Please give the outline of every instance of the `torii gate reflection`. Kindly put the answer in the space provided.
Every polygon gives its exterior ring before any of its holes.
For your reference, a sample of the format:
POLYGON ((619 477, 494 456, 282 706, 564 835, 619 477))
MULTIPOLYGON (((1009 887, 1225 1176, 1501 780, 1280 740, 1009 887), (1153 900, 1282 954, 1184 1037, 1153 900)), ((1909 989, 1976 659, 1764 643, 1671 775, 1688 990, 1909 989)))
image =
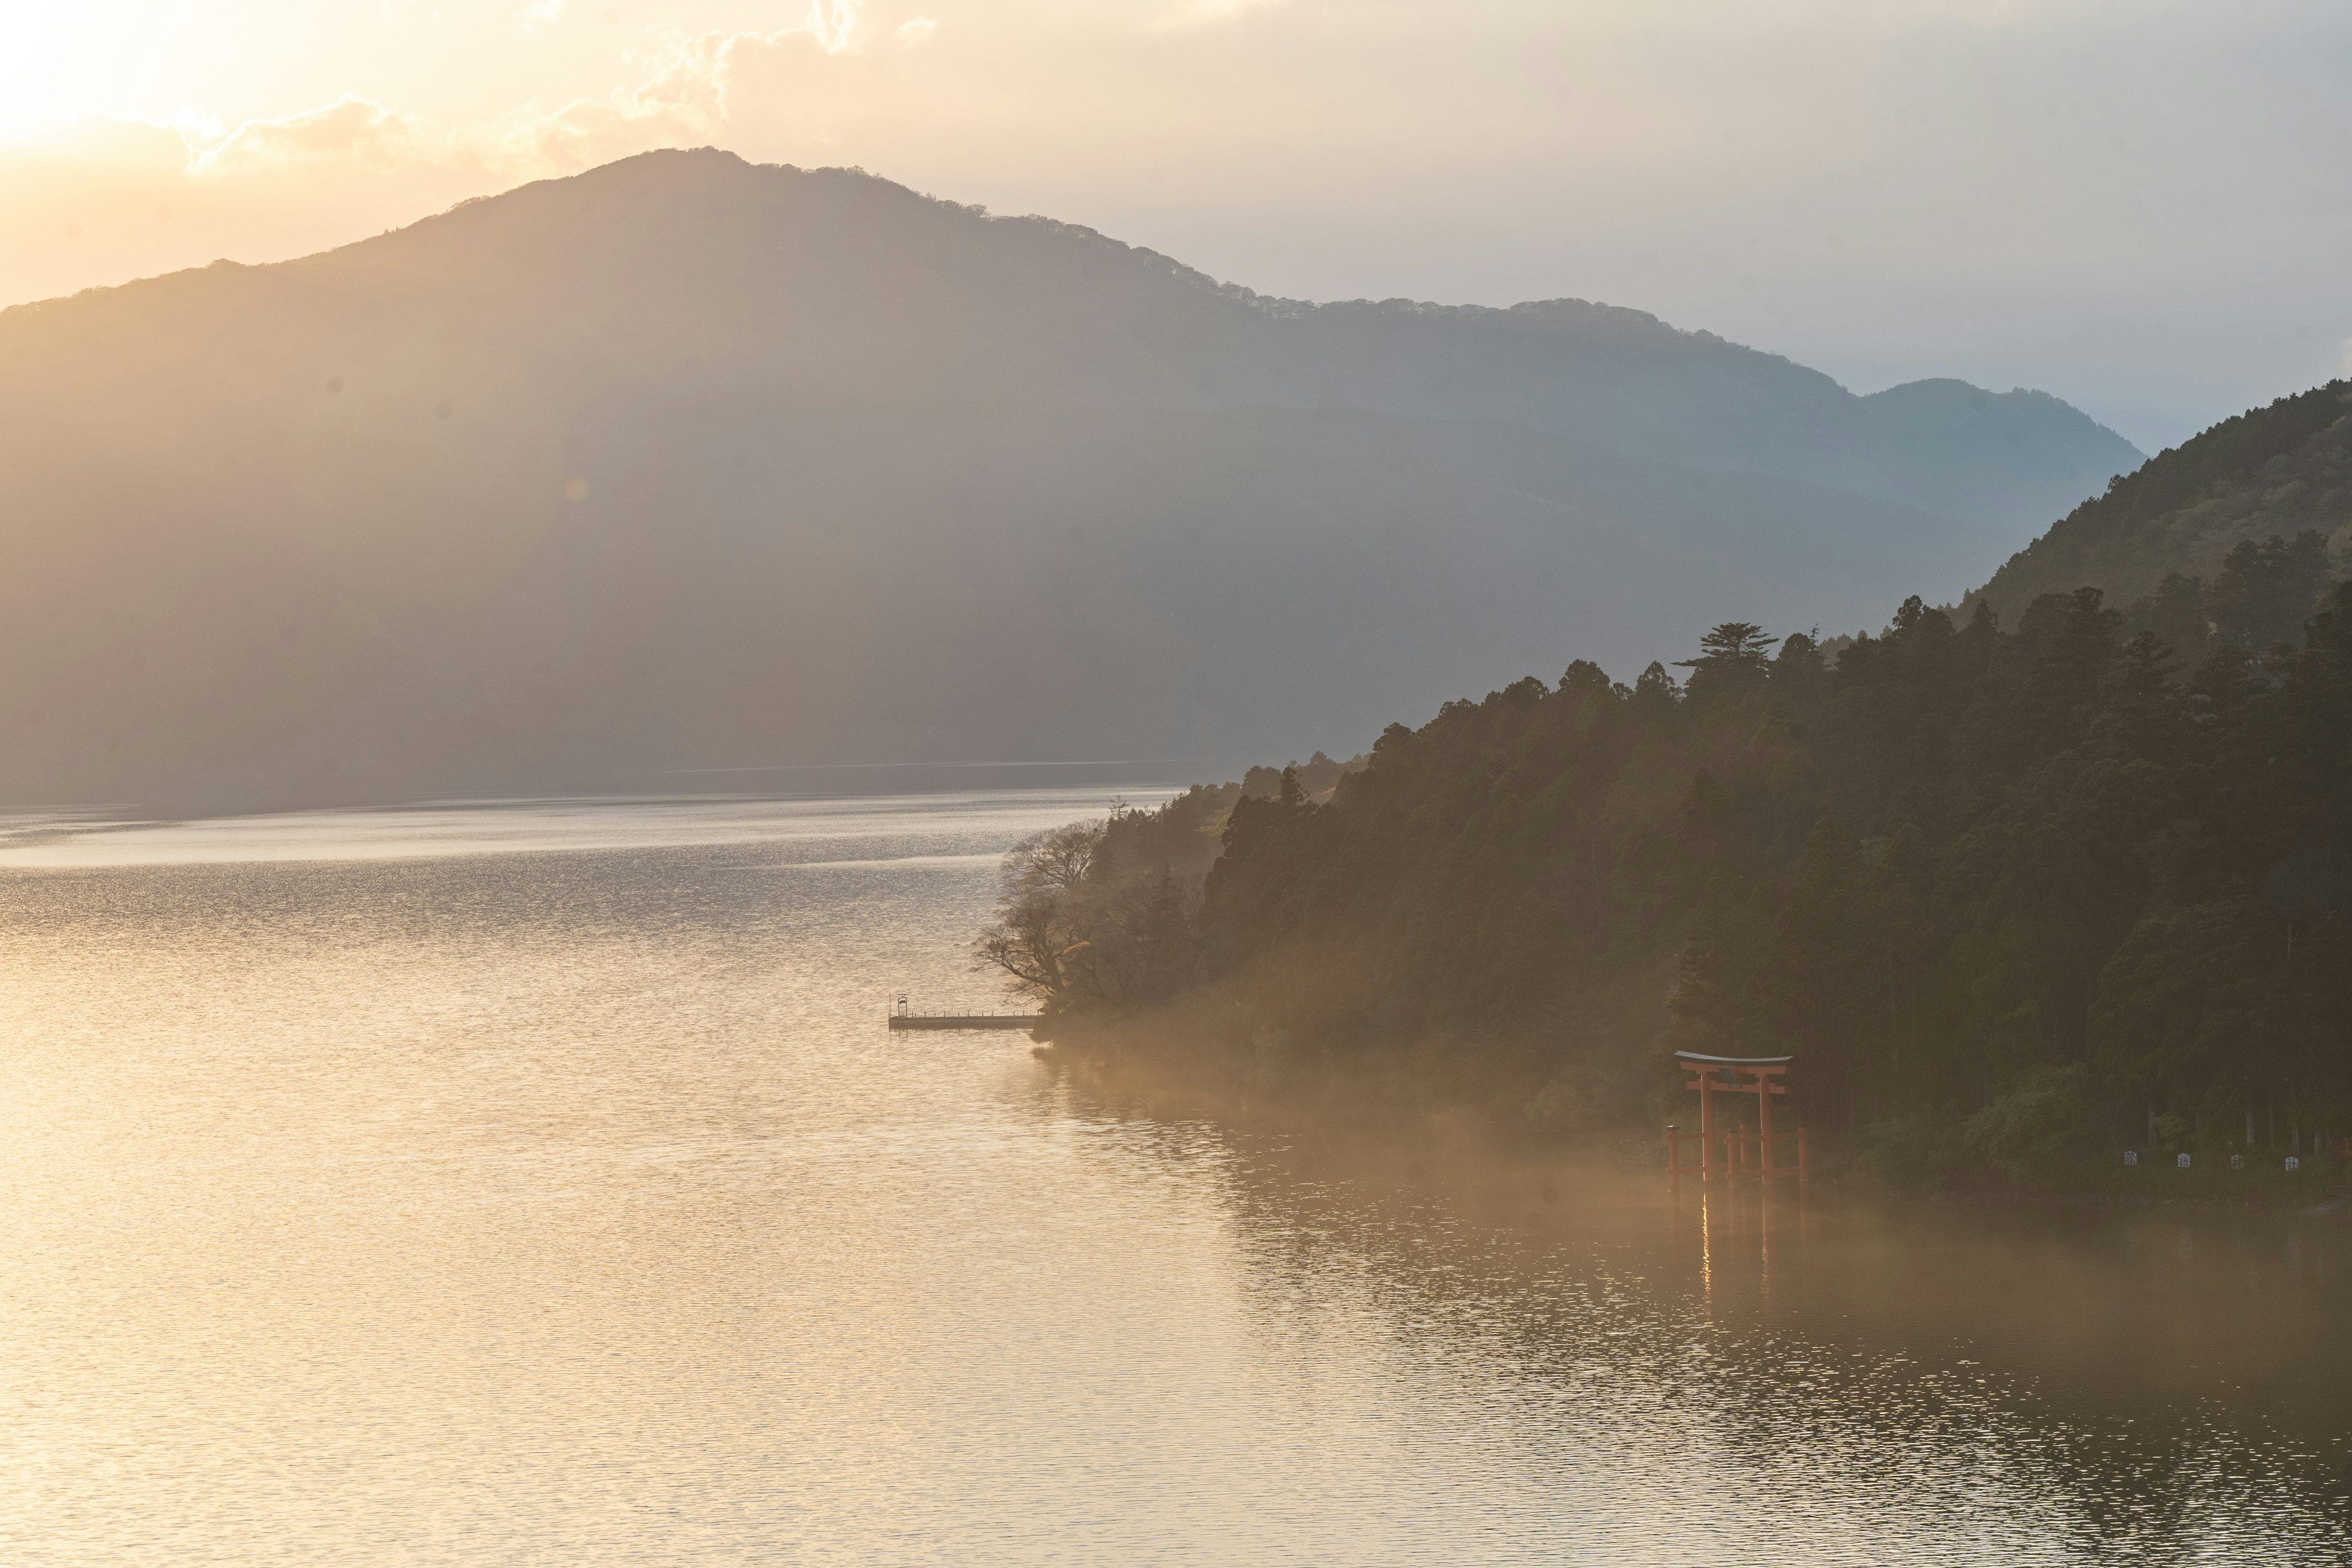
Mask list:
MULTIPOLYGON (((1668 1127, 1669 1178, 1677 1188, 1685 1167, 1678 1153, 1683 1142, 1695 1137, 1701 1146, 1698 1172, 1703 1181, 1757 1179, 1769 1182, 1783 1173, 1776 1168, 1771 1108, 1773 1099, 1787 1093, 1784 1079, 1794 1060, 1794 1056, 1738 1059, 1677 1050, 1675 1058, 1691 1076, 1685 1082, 1700 1095, 1700 1129, 1695 1135, 1668 1127), (1713 1096, 1717 1092, 1753 1093, 1759 1102, 1756 1130, 1736 1130, 1723 1134, 1723 1160, 1718 1173, 1713 1096), (1759 1160, 1752 1169, 1745 1158, 1750 1141, 1756 1144, 1759 1160), (1742 1074, 1752 1081, 1737 1081, 1742 1074)), ((1802 1183, 1809 1177, 1809 1140, 1801 1124, 1796 1131, 1797 1162, 1794 1173, 1802 1183)))

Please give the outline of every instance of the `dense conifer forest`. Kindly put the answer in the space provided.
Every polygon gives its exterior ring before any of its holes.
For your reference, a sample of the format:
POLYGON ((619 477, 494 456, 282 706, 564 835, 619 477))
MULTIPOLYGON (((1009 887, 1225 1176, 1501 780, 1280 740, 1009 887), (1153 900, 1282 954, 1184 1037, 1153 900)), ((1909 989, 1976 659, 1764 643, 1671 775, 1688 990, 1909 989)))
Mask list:
MULTIPOLYGON (((1799 1056, 1801 1114, 1857 1160, 1895 1179, 2049 1177, 2124 1149, 2304 1152, 2352 1131, 2352 584, 2326 592, 2310 577, 2302 635, 2264 649, 2221 641, 2207 618, 2192 664, 2091 588, 2038 597, 2008 626, 1981 601, 1965 621, 1911 599, 1886 630, 1825 656, 1814 637, 1721 625, 1675 675, 1655 663, 1627 686, 1588 663, 1446 707, 1418 731, 1391 725, 1362 765, 1311 792, 1294 769, 1270 795, 1227 785, 1048 836, 1018 850, 980 957, 1045 1001, 1050 1037, 1081 1047, 1187 1050, 1257 1080, 1351 1079, 1428 1103, 1466 1105, 1553 1137, 1653 1129, 1680 1104, 1672 1049, 1799 1056)), ((2199 594, 2231 605, 2271 592, 2298 545, 2278 539, 2241 552, 2199 594)))
MULTIPOLYGON (((2352 381, 2338 380, 2231 417, 2110 481, 2104 493, 2084 501, 2003 565, 1978 595, 1990 600, 1997 613, 2011 619, 2042 594, 2097 583, 2128 613, 2172 606, 2166 630, 2202 640, 2203 627, 2179 611, 2189 582, 2210 578, 2225 559, 2275 534, 2305 553, 2352 545, 2352 381)), ((2242 607, 2221 605, 2221 636, 2255 647, 2296 636, 2301 624, 2250 626, 2242 607)))

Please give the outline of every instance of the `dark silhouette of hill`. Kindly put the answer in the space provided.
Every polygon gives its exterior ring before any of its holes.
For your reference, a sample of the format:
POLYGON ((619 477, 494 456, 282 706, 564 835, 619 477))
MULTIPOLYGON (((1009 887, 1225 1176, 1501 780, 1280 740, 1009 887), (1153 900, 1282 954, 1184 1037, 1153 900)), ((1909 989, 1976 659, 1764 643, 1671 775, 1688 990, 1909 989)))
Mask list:
POLYGON ((1979 593, 2008 623, 2041 595, 2097 584, 2116 605, 2147 600, 2141 613, 2179 653, 2193 658, 2205 635, 2195 623, 2209 622, 2217 635, 2257 648, 2298 640, 2326 574, 2328 554, 2352 551, 2352 382, 2339 380, 2224 420, 2176 448, 2168 448, 2076 508, 2004 564, 1979 593), (2252 615, 2233 626, 2229 605, 2190 606, 2187 584, 2220 585, 2227 574, 2261 575, 2267 564, 2311 579, 2295 596, 2302 602, 2273 616, 2252 615), (2276 535, 2283 543, 2316 534, 2308 563, 2267 563, 2245 550, 2276 535))
POLYGON ((1832 666, 1812 639, 1727 622, 1701 637, 1679 685, 1658 665, 1627 686, 1582 661, 1443 706, 1417 730, 1395 723, 1322 800, 1288 769, 1275 793, 1198 787, 1162 807, 1070 825, 1017 847, 975 955, 1045 1009, 1041 1033, 1063 1045, 1168 1064, 1271 1101, 1403 1104, 1566 1138, 1650 1140, 1689 1104, 1668 1052, 1798 1058, 1788 1111, 1838 1157, 1895 1185, 2063 1185, 2309 1204, 2352 1155, 2352 582, 2333 586, 2286 643, 2259 657, 2224 646, 2183 672, 2156 635, 2128 632, 2095 586, 2041 596, 2006 630, 1980 603, 1964 623, 1911 598, 1882 636, 1856 637, 1832 666))
POLYGON ((1634 312, 1570 300, 1498 309, 1268 300, 1086 230, 1037 218, 997 219, 854 172, 762 168, 711 152, 656 153, 488 199, 343 249, 278 266, 208 268, 0 312, 1 793, 21 800, 130 800, 191 808, 467 790, 647 787, 706 768, 838 760, 1241 756, 1358 748, 1384 718, 1576 648, 1634 664, 1737 608, 1785 625, 1874 623, 1911 585, 1971 581, 2013 534, 2137 462, 2126 443, 2053 398, 1930 382, 1858 398, 1815 372, 1634 312))

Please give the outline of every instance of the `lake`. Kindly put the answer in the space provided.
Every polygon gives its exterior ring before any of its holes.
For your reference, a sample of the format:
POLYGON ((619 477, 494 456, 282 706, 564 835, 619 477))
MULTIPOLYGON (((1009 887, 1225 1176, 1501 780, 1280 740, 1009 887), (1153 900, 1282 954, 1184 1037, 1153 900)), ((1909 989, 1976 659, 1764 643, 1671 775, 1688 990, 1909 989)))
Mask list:
POLYGON ((2140 1209, 2032 1215, 1666 1195, 1662 1180, 1487 1151, 1441 1121, 1405 1136, 1201 1111, 1097 1073, 1036 1060, 1020 1034, 888 1035, 888 999, 1004 1005, 962 956, 1013 838, 1104 808, 1112 792, 1090 788, 862 799, 483 803, 188 824, 0 822, 0 1561, 15 1563, 2342 1563, 2351 1552, 2352 1258, 2341 1220, 2140 1209))

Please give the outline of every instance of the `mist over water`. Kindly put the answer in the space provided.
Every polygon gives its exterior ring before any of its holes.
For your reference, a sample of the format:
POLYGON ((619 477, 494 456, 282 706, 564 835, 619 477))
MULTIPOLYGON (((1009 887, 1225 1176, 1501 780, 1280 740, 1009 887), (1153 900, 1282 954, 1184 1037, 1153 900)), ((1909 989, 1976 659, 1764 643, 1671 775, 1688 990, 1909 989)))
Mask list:
POLYGON ((1656 1183, 1479 1149, 1441 1127, 1410 1137, 1306 1128, 1034 1060, 1019 1035, 888 1036, 887 1000, 996 1003, 961 955, 994 895, 998 855, 1021 834, 1103 809, 1113 791, 1093 788, 874 799, 504 803, 181 825, 0 824, 0 1560, 49 1564, 423 1563, 2341 1563, 2352 1542, 2344 1438, 2352 1259, 2340 1222, 2150 1211, 2013 1217, 1666 1197, 1656 1183))

